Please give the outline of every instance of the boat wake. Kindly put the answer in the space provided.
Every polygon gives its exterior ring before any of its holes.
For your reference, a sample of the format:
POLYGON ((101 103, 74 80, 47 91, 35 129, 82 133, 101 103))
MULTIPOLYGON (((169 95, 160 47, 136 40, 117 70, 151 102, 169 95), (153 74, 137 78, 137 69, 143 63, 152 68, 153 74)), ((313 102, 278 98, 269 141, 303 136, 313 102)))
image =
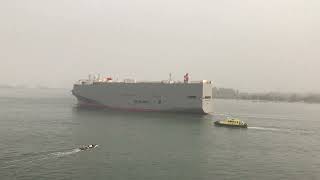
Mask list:
POLYGON ((77 149, 74 149, 70 151, 63 152, 59 152, 51 153, 50 155, 54 156, 55 157, 62 157, 70 155, 77 153, 81 151, 78 147, 77 149))
POLYGON ((75 149, 58 152, 51 153, 39 155, 32 156, 27 158, 18 159, 10 161, 4 162, 0 168, 0 169, 4 169, 12 167, 15 167, 24 164, 38 163, 41 161, 51 159, 60 158, 81 152, 82 151, 78 148, 75 149))
POLYGON ((260 130, 267 131, 290 131, 287 129, 274 128, 268 127, 248 127, 248 129, 260 130))
POLYGON ((297 129, 281 128, 265 127, 248 127, 248 129, 256 130, 267 131, 274 131, 278 132, 291 133, 303 135, 308 135, 315 134, 316 132, 311 130, 301 129, 297 129))

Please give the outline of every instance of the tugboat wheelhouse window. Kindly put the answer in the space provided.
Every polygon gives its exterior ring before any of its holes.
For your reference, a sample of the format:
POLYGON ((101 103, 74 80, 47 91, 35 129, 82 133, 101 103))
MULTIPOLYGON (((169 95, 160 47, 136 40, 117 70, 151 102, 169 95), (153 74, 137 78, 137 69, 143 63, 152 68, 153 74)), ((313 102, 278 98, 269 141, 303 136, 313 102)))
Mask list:
POLYGON ((188 96, 189 99, 196 99, 196 96, 188 96))

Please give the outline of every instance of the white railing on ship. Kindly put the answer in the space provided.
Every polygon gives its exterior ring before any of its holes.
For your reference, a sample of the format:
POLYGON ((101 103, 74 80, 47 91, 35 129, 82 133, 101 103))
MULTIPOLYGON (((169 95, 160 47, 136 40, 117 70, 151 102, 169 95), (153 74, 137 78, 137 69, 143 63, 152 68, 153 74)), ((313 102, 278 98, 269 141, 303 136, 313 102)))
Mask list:
POLYGON ((84 80, 80 80, 74 84, 79 85, 89 85, 96 84, 113 83, 123 83, 127 84, 142 83, 153 83, 170 84, 212 84, 212 81, 203 80, 201 81, 193 81, 185 83, 186 82, 178 81, 137 81, 133 82, 117 81, 94 81, 84 80))

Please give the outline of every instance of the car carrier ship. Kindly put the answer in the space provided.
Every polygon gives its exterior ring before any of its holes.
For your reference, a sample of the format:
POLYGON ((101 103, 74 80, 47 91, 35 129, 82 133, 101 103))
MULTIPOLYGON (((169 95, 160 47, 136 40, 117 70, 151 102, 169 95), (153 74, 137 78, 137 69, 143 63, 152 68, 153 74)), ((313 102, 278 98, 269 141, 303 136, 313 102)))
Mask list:
POLYGON ((212 81, 203 80, 201 81, 193 81, 189 82, 189 75, 185 74, 183 82, 175 81, 171 80, 171 74, 169 80, 154 82, 138 82, 132 79, 126 79, 122 81, 113 81, 113 79, 109 77, 105 78, 95 77, 89 76, 89 79, 81 80, 74 84, 72 94, 77 98, 79 106, 90 106, 101 107, 120 110, 137 111, 148 111, 171 112, 185 112, 207 114, 213 112, 213 86, 212 81))

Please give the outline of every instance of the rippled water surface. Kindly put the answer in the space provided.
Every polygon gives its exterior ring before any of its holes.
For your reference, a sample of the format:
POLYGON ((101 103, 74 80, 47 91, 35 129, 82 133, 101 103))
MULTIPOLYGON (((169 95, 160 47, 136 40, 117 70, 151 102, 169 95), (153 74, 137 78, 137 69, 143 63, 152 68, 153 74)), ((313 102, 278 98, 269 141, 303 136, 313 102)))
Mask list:
POLYGON ((215 115, 205 115, 161 113, 140 113, 77 108, 76 101, 71 95, 69 90, 57 89, 0 89, 0 173, 1 179, 116 179, 122 180, 127 179, 139 180, 144 179, 185 179, 258 179, 262 180, 277 179, 320 179, 320 105, 296 103, 266 103, 245 101, 223 100, 215 100, 215 115), (233 129, 213 126, 213 121, 229 117, 238 117, 249 124, 249 129, 233 129), (99 144, 98 148, 88 151, 80 151, 78 147, 85 144, 99 144))

